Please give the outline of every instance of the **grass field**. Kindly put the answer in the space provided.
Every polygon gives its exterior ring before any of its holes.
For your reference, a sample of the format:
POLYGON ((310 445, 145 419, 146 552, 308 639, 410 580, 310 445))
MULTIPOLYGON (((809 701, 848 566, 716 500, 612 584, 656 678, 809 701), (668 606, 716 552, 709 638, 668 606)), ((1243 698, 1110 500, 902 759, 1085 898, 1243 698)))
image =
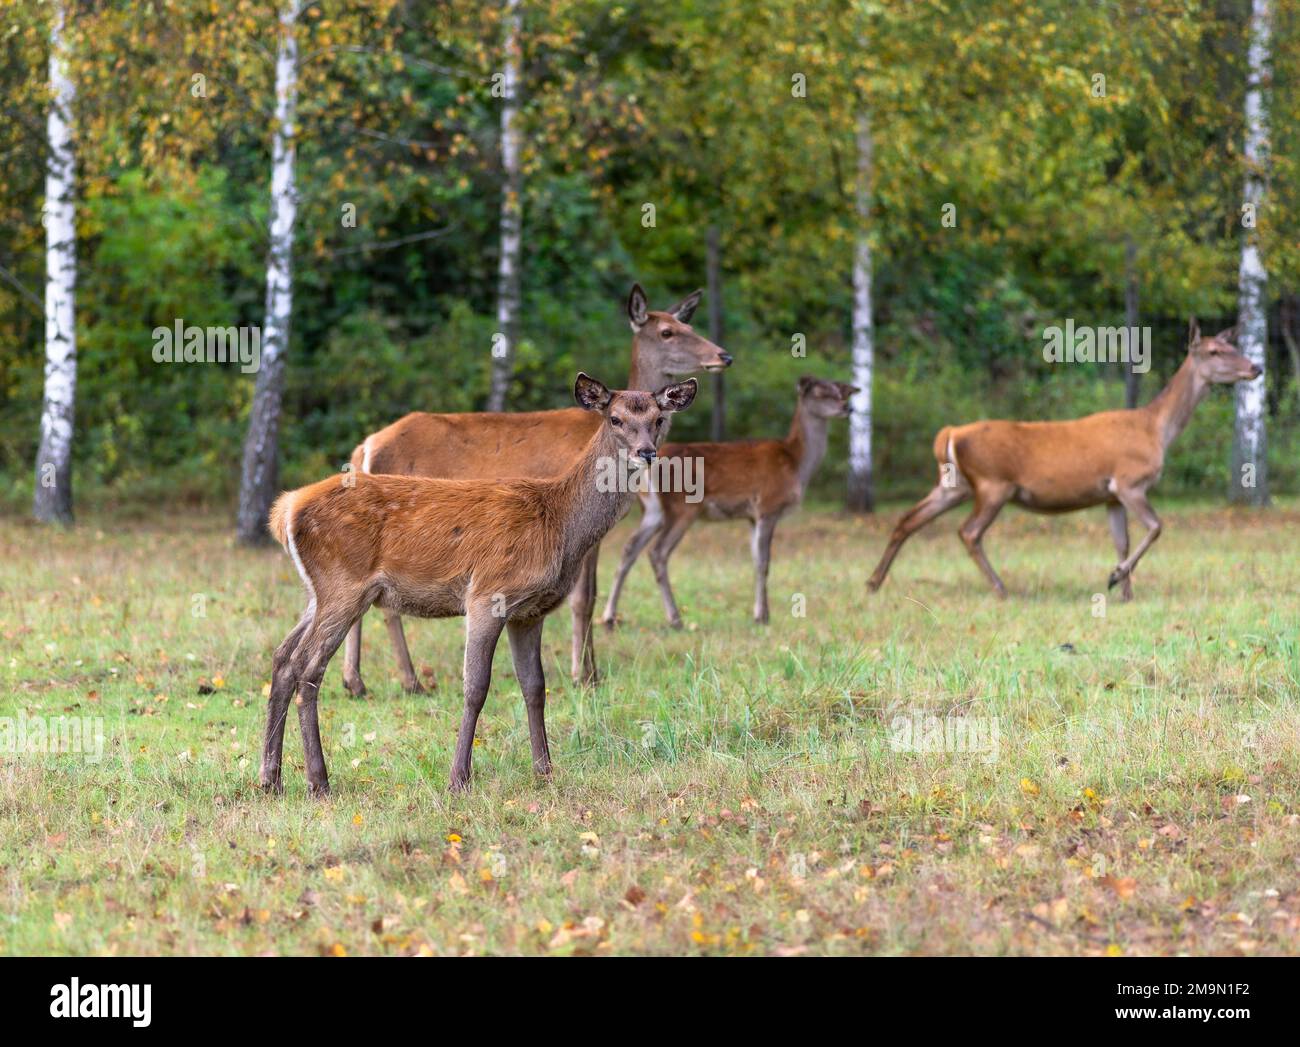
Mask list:
MULTIPOLYGON (((303 593, 284 553, 237 550, 221 515, 85 519, 68 534, 0 520, 0 725, 0 936, 0 952, 121 954, 788 953, 1200 954, 1300 952, 1299 505, 1290 501, 1259 515, 1164 503, 1165 534, 1136 572, 1134 604, 1094 602, 1115 559, 1101 511, 1051 521, 1007 511, 985 543, 1012 596, 996 603, 955 537, 956 512, 906 546, 884 590, 870 597, 863 586, 898 507, 866 520, 807 509, 777 531, 770 628, 751 624, 747 531, 734 523, 696 527, 675 557, 675 583, 688 629, 669 631, 646 563, 632 572, 618 632, 597 635, 604 682, 585 692, 567 682, 569 613, 557 611, 546 631, 553 781, 533 780, 523 706, 503 640, 476 747, 474 793, 451 797, 444 788, 461 705, 459 622, 411 622, 408 635, 432 694, 402 695, 380 622, 368 618, 364 663, 372 695, 356 700, 342 690, 337 659, 322 691, 322 728, 334 793, 324 802, 306 798, 295 716, 286 735, 286 795, 267 798, 254 787, 271 651, 296 620, 303 593), (103 752, 14 752, 19 734, 58 726, 58 718, 86 718, 103 730, 103 752), (902 724, 948 729, 941 751, 907 751, 902 724)), ((604 544, 602 593, 630 523, 604 544)))

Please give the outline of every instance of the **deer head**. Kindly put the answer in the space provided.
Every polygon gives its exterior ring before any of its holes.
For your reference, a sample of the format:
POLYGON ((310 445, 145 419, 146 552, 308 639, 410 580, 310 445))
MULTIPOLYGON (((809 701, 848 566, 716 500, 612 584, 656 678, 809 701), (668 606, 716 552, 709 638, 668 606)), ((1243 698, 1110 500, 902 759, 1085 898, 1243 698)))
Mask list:
POLYGON ((1202 337, 1198 321, 1193 317, 1189 324, 1189 355, 1198 376, 1205 382, 1217 384, 1229 384, 1257 379, 1263 370, 1243 354, 1233 343, 1237 335, 1236 325, 1211 337, 1202 337))
POLYGON ((725 370, 732 362, 732 356, 693 330, 690 321, 702 296, 702 291, 696 290, 667 311, 650 311, 644 291, 637 283, 632 289, 627 304, 628 318, 634 334, 634 357, 642 373, 669 376, 689 375, 700 370, 714 372, 725 370))
POLYGON ((653 393, 627 390, 613 391, 584 373, 579 373, 575 383, 574 392, 576 403, 583 409, 602 412, 604 423, 617 448, 630 461, 643 465, 655 460, 660 433, 668 415, 685 409, 694 401, 698 383, 692 378, 684 382, 667 385, 653 393))
POLYGON ((858 391, 858 387, 844 383, 821 379, 808 375, 800 377, 798 384, 798 394, 801 406, 814 417, 825 418, 845 417, 850 413, 849 400, 858 391))

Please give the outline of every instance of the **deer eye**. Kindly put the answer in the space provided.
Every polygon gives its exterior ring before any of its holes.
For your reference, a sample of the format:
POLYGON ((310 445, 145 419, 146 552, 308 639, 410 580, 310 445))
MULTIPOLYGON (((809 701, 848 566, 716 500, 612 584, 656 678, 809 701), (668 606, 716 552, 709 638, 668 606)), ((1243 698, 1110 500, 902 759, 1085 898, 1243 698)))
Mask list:
POLYGON ((611 424, 615 427, 623 427, 623 422, 619 417, 615 416, 611 416, 610 419, 611 424))
POLYGON ((655 428, 657 429, 663 426, 664 421, 663 417, 660 417, 655 420, 655 428))
POLYGON ((661 329, 661 338, 666 339, 670 339, 674 336, 675 332, 670 328, 661 329))

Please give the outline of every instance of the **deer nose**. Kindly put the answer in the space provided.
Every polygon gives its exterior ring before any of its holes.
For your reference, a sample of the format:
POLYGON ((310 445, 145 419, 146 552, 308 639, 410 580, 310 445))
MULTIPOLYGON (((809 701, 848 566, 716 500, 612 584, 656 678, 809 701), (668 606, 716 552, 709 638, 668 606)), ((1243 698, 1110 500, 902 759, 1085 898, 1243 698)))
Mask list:
POLYGON ((729 366, 733 361, 732 355, 724 351, 719 352, 719 358, 724 365, 729 366))
POLYGON ((1250 380, 1256 379, 1263 373, 1261 367, 1257 364, 1252 363, 1252 372, 1250 376, 1250 380))
POLYGON ((636 452, 638 457, 648 463, 653 461, 657 455, 655 448, 643 448, 636 452))

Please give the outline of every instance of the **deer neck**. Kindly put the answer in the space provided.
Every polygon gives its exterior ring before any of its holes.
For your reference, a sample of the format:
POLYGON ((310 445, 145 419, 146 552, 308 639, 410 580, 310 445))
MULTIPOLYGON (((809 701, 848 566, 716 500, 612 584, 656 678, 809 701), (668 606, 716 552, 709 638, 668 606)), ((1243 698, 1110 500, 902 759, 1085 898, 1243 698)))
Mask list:
POLYGON ((1164 389, 1143 409, 1154 419, 1157 432, 1163 447, 1167 449, 1187 425, 1194 410, 1208 392, 1209 383, 1199 376, 1189 355, 1164 389))
POLYGON ((640 335, 634 333, 627 389, 637 391, 654 392, 674 381, 674 377, 664 372, 662 364, 654 359, 655 353, 642 347, 640 335))
POLYGON ((817 417, 805 409, 801 401, 796 410, 785 444, 795 459, 801 491, 806 487, 825 455, 827 447, 829 419, 817 417))
POLYGON ((619 482, 619 470, 626 468, 613 435, 603 420, 582 456, 557 485, 561 502, 557 519, 563 530, 562 538, 565 558, 581 557, 607 533, 619 519, 629 495, 625 489, 627 485, 619 482))

